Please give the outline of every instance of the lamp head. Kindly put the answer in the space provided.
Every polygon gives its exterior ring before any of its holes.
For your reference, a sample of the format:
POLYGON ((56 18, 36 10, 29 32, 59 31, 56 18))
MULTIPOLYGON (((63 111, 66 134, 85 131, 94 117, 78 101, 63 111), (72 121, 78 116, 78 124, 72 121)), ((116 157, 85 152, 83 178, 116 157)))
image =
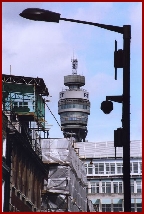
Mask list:
POLYGON ((60 18, 60 14, 59 13, 51 12, 52 11, 36 8, 28 8, 24 10, 23 9, 22 13, 19 14, 21 17, 36 21, 42 21, 51 22, 55 22, 59 23, 60 18))

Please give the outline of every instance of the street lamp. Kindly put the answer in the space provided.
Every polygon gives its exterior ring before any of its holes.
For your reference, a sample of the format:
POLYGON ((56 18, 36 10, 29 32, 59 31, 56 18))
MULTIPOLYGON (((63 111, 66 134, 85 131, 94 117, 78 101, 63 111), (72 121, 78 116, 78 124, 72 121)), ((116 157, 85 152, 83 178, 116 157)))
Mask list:
POLYGON ((123 68, 123 94, 120 96, 106 96, 106 101, 102 102, 101 109, 105 111, 105 108, 106 110, 106 114, 110 113, 110 112, 113 108, 112 102, 111 101, 122 103, 122 137, 123 135, 121 144, 123 147, 123 171, 124 193, 124 211, 127 212, 131 212, 131 199, 130 176, 130 48, 131 30, 131 26, 129 25, 123 25, 123 27, 102 24, 71 19, 63 18, 61 18, 59 13, 51 12, 52 11, 36 8, 30 8, 26 9, 21 13, 19 15, 24 18, 30 19, 36 21, 54 22, 59 23, 60 19, 61 20, 79 23, 91 25, 96 26, 101 28, 123 34, 123 50, 121 50, 121 49, 117 51, 117 42, 115 41, 114 63, 115 71, 115 79, 117 79, 117 68, 123 68), (106 107, 108 107, 107 111, 106 107))

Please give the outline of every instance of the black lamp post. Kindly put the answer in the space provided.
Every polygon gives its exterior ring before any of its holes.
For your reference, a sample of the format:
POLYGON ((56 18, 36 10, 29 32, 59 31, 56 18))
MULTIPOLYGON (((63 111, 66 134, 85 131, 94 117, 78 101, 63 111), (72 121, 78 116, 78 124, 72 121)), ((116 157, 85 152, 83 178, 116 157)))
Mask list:
MULTIPOLYGON (((123 110, 122 115, 122 132, 123 138, 122 136, 123 156, 123 171, 124 193, 124 211, 127 212, 131 212, 131 195, 130 174, 130 48, 131 30, 131 26, 129 25, 123 25, 123 27, 102 24, 83 21, 71 19, 61 18, 59 13, 55 13, 47 10, 36 8, 27 8, 29 9, 25 9, 22 13, 18 14, 24 18, 30 19, 36 21, 55 22, 59 23, 59 20, 61 20, 79 23, 91 25, 99 27, 108 30, 123 34, 123 50, 119 50, 115 50, 115 69, 119 68, 123 68, 123 95, 121 96, 107 96, 107 100, 109 102, 113 101, 122 103, 123 110)), ((115 80, 116 78, 116 69, 115 71, 115 80)), ((107 107, 111 106, 110 102, 107 107)), ((115 44, 116 49, 117 49, 116 45, 115 44)), ((105 104, 107 103, 103 103, 103 105, 105 104)))

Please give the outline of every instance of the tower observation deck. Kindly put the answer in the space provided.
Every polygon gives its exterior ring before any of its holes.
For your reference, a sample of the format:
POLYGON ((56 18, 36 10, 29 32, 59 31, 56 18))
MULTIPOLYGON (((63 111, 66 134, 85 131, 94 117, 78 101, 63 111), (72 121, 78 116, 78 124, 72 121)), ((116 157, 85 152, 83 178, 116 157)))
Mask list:
POLYGON ((58 114, 60 115, 60 119, 64 137, 72 137, 72 136, 79 142, 83 140, 84 142, 87 135, 87 129, 88 115, 90 114, 90 110, 89 93, 85 90, 79 87, 86 85, 85 84, 85 77, 77 74, 78 60, 73 58, 72 63, 72 75, 70 75, 64 76, 64 85, 70 87, 67 89, 63 90, 59 93, 58 110, 58 114))

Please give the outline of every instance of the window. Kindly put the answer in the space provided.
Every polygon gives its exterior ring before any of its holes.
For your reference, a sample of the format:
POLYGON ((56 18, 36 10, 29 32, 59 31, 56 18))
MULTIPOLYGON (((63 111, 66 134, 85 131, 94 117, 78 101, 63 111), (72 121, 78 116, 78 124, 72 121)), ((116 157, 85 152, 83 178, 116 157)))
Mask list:
POLYGON ((115 165, 116 164, 112 163, 110 165, 110 170, 111 174, 115 174, 115 165))
POLYGON ((134 162, 133 165, 133 173, 138 173, 138 162, 134 162))
POLYGON ((16 102, 14 102, 14 108, 17 108, 18 107, 18 103, 16 102))
POLYGON ((102 182, 102 193, 111 193, 111 182, 102 182))
POLYGON ((137 193, 142 193, 142 190, 141 181, 136 181, 137 187, 137 193))
POLYGON ((114 193, 123 193, 123 183, 119 181, 117 182, 113 182, 113 189, 114 193))
POLYGON ((137 212, 142 212, 142 203, 137 203, 137 212))
POLYGON ((104 174, 104 163, 99 163, 99 174, 104 174))
POLYGON ((95 168, 95 174, 104 174, 104 163, 98 163, 94 164, 95 168))
POLYGON ((123 193, 123 183, 121 182, 119 182, 119 193, 123 193))
POLYGON ((122 163, 117 163, 117 174, 122 174, 123 172, 123 167, 122 163))
POLYGON ((106 192, 105 187, 105 182, 102 182, 102 193, 105 193, 106 192))
POLYGON ((102 204, 102 212, 111 212, 111 204, 102 204))
POLYGON ((22 107, 22 102, 19 102, 19 107, 22 107))
POLYGON ((99 163, 95 164, 95 174, 98 174, 98 164, 99 163))
POLYGON ((133 203, 131 203, 131 212, 135 212, 135 204, 133 203))
POLYGON ((143 163, 139 162, 139 173, 142 173, 142 164, 143 163))
POLYGON ((130 173, 132 173, 132 163, 130 163, 130 173))
POLYGON ((114 193, 118 193, 118 182, 113 182, 113 189, 114 193))
POLYGON ((115 174, 115 163, 106 163, 106 174, 115 174))
POLYGON ((122 204, 113 204, 113 212, 117 212, 122 211, 122 204))
POLYGON ((24 107, 28 107, 28 102, 24 102, 24 107))
POLYGON ((131 181, 131 193, 134 193, 134 181, 131 181))
POLYGON ((88 174, 93 174, 93 165, 92 164, 88 164, 88 174))
POLYGON ((106 174, 110 174, 110 172, 109 163, 106 163, 106 174))
POLYGON ((99 182, 92 182, 91 185, 91 193, 99 193, 99 182))
POLYGON ((106 193, 111 193, 111 182, 106 182, 106 193))

